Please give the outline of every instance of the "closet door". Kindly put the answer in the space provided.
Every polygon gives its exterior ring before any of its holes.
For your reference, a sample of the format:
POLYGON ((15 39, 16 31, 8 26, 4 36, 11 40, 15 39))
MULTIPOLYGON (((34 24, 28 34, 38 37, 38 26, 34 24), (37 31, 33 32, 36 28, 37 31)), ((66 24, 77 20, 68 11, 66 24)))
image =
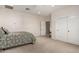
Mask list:
POLYGON ((56 27, 55 31, 55 35, 56 39, 62 40, 65 41, 67 40, 67 17, 60 17, 56 19, 55 22, 55 27, 56 27))
POLYGON ((79 17, 77 16, 71 16, 73 17, 69 17, 68 24, 68 31, 69 29, 68 34, 68 40, 70 40, 70 42, 75 43, 79 45, 79 17))

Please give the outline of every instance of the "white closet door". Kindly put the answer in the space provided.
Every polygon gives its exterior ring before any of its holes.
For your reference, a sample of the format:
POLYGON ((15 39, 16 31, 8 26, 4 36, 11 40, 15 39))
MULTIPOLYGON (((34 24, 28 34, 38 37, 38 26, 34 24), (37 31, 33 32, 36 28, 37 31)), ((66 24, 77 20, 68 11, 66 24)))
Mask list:
POLYGON ((69 31, 68 34, 68 40, 69 40, 73 43, 74 43, 78 44, 79 42, 79 17, 73 16, 74 17, 69 17, 68 24, 69 31))
POLYGON ((55 20, 56 21, 55 24, 56 28, 55 33, 56 39, 62 40, 65 41, 67 40, 67 17, 62 17, 55 20))

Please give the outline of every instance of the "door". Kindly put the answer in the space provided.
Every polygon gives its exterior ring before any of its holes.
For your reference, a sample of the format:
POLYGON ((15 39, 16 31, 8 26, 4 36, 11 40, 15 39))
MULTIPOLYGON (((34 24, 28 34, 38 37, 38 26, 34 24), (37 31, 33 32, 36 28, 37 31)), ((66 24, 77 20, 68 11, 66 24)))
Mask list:
POLYGON ((51 37, 50 28, 50 21, 47 21, 46 24, 46 36, 51 37))
POLYGON ((73 17, 69 17, 68 24, 69 31, 68 34, 68 40, 69 40, 74 43, 79 43, 79 17, 75 16, 71 16, 73 17))
POLYGON ((67 40, 67 17, 60 17, 56 19, 55 22, 56 30, 55 28, 55 33, 56 39, 63 40, 63 41, 67 40))

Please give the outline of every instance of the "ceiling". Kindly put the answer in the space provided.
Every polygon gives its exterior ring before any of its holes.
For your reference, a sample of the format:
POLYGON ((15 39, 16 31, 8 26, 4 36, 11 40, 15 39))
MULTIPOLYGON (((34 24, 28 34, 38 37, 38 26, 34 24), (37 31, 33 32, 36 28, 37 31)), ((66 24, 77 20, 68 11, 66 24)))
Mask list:
MULTIPOLYGON (((59 8, 63 7, 63 5, 54 5, 56 6, 52 5, 54 6, 50 5, 9 5, 7 6, 12 6, 14 10, 26 12, 33 14, 39 15, 42 16, 50 16, 52 12, 53 11, 59 8)), ((4 5, 0 5, 0 7, 4 7, 4 5)))

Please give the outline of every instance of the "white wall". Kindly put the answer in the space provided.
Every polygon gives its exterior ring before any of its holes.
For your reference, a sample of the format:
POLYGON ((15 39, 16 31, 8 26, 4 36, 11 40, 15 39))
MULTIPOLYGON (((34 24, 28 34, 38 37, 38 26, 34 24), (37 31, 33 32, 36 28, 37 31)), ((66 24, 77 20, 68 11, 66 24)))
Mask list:
MULTIPOLYGON (((12 32, 21 31, 27 31, 32 33, 36 36, 39 36, 40 34, 40 21, 45 21, 46 19, 47 18, 35 15, 29 14, 24 12, 12 10, 7 9, 3 8, 0 8, 0 27, 4 26, 5 27, 10 31, 12 32)), ((45 34, 44 33, 44 35, 45 35, 45 34)))
POLYGON ((67 6, 69 7, 64 7, 60 9, 56 10, 52 12, 51 21, 51 29, 50 29, 52 33, 52 38, 55 39, 55 29, 56 31, 55 26, 55 19, 58 17, 65 16, 63 17, 68 16, 68 17, 75 16, 79 16, 79 6, 67 6))

